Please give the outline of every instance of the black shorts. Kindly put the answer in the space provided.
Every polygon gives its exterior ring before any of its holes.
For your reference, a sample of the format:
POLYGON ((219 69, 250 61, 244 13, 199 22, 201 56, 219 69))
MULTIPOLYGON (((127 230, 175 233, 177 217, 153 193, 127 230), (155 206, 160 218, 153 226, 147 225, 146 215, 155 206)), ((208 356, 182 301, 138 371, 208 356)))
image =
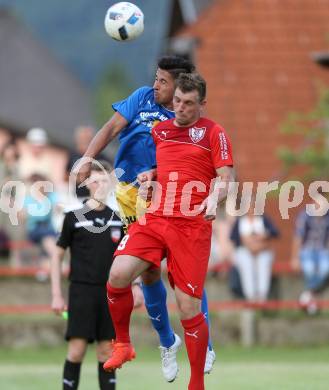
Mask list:
POLYGON ((71 283, 69 289, 68 312, 68 324, 65 337, 67 341, 72 338, 82 338, 88 340, 89 344, 96 340, 98 341, 115 339, 115 332, 108 308, 107 301, 107 295, 106 286, 84 284, 80 283, 71 283))

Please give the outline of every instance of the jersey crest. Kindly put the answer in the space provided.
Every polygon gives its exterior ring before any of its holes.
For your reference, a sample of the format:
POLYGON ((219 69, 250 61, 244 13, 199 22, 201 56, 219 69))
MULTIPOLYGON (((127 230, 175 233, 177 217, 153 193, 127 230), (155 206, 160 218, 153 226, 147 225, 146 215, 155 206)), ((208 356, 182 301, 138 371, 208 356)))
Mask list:
POLYGON ((114 243, 118 243, 120 241, 121 237, 121 230, 118 228, 111 228, 111 238, 114 243))
POLYGON ((206 131, 206 127, 199 128, 195 127, 193 127, 189 129, 189 133, 190 139, 191 139, 193 143, 197 143, 203 139, 205 135, 206 131))

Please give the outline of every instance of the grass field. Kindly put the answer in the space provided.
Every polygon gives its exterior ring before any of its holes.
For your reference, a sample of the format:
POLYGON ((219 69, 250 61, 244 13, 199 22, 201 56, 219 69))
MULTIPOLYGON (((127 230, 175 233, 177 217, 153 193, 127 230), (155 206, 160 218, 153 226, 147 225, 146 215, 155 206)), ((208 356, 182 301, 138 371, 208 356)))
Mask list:
MULTIPOLYGON (((297 348, 273 349, 257 348, 253 349, 229 348, 217 349, 218 357, 215 368, 211 374, 206 377, 206 390, 213 390, 221 389, 226 390, 300 390, 323 390, 328 389, 329 367, 329 346, 320 348, 297 348)), ((0 350, 0 388, 4 390, 56 390, 61 389, 61 380, 62 365, 65 354, 65 348, 48 349, 0 350)), ((137 349, 137 359, 118 371, 118 390, 187 390, 188 367, 185 354, 180 352, 180 375, 173 384, 168 384, 163 381, 160 373, 158 352, 155 350, 137 349)), ((94 349, 90 348, 82 369, 82 373, 79 390, 85 390, 98 389, 96 364, 94 360, 94 349)))

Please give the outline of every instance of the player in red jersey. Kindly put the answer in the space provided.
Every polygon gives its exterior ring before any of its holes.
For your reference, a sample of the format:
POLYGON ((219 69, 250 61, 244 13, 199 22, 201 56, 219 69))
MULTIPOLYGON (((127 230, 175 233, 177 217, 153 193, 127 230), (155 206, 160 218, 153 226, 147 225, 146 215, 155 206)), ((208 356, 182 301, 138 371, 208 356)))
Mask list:
MULTIPOLYGON (((116 332, 116 338, 111 356, 104 365, 104 370, 114 370, 135 357, 135 352, 130 342, 129 327, 133 303, 131 283, 137 276, 150 267, 159 267, 162 259, 166 256, 170 282, 175 291, 176 298, 185 335, 185 340, 191 368, 189 390, 204 390, 204 368, 208 336, 208 328, 200 307, 209 258, 211 237, 211 222, 215 217, 215 211, 211 204, 213 197, 210 193, 212 188, 220 184, 221 190, 217 191, 217 200, 221 202, 226 196, 228 183, 233 178, 233 163, 230 143, 223 129, 213 121, 200 116, 205 103, 206 83, 198 74, 183 74, 178 79, 174 97, 175 119, 162 122, 153 129, 153 136, 156 144, 157 174, 157 183, 151 206, 146 214, 143 223, 137 222, 130 226, 128 233, 120 243, 116 252, 107 287, 111 313, 116 332)), ((142 183, 151 179, 151 171, 138 176, 142 183)))

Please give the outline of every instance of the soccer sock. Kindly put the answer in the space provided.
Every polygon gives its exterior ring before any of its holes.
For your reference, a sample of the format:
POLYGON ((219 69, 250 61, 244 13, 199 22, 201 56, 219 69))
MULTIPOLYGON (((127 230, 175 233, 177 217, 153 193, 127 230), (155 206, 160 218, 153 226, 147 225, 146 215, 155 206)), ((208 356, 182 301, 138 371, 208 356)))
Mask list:
POLYGON ((201 310, 205 317, 207 323, 209 335, 208 342, 209 351, 213 349, 210 334, 210 319, 209 314, 208 303, 206 291, 204 288, 203 292, 201 306, 201 310))
POLYGON ((168 348, 174 344, 175 340, 174 332, 170 324, 168 312, 166 303, 167 297, 167 293, 166 289, 162 280, 161 279, 151 285, 147 285, 143 284, 142 287, 145 301, 145 305, 150 319, 154 328, 157 332, 159 336, 161 346, 168 348))
POLYGON ((199 313, 199 314, 191 319, 185 320, 181 320, 182 325, 184 329, 184 333, 186 346, 191 369, 191 373, 189 385, 187 390, 204 390, 204 369, 207 349, 208 337, 208 327, 204 317, 203 313, 199 313))
POLYGON ((115 371, 108 372, 104 370, 103 365, 105 363, 99 362, 98 365, 98 377, 100 390, 115 390, 116 384, 116 380, 115 371))
POLYGON ((131 289, 131 286, 124 288, 116 288, 112 287, 108 282, 107 284, 107 291, 108 305, 111 315, 116 335, 116 341, 123 343, 130 343, 129 329, 130 319, 133 308, 133 297, 131 289))
POLYGON ((65 360, 63 375, 63 390, 74 390, 78 389, 80 374, 81 363, 75 363, 68 361, 70 360, 65 360))

